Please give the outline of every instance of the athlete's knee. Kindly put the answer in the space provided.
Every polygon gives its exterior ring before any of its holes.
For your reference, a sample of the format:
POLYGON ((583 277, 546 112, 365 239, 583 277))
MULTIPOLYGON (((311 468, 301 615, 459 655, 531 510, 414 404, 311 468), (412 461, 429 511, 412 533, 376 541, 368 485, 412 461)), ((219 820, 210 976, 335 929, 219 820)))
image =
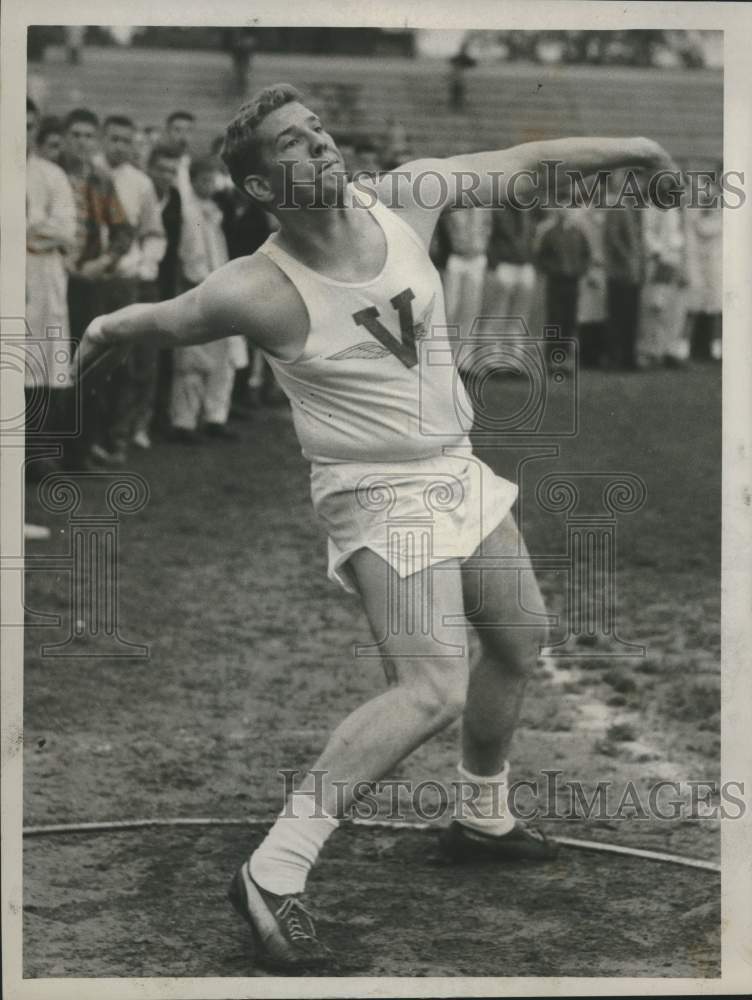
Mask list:
POLYGON ((405 686, 405 692, 412 700, 418 711, 422 714, 432 730, 439 730, 459 718, 465 706, 468 682, 468 670, 465 661, 459 658, 455 664, 448 658, 442 665, 423 666, 419 675, 405 686))
POLYGON ((481 645, 484 652, 505 675, 525 680, 533 671, 544 647, 548 644, 548 629, 546 625, 528 624, 524 625, 493 627, 482 629, 480 635, 481 645))

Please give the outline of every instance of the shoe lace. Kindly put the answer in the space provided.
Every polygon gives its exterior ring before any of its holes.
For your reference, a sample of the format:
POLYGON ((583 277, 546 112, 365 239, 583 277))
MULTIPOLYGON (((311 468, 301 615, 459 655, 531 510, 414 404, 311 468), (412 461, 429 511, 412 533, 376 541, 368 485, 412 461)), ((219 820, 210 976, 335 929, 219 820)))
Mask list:
POLYGON ((275 915, 280 922, 284 922, 291 940, 315 940, 315 933, 312 916, 301 901, 294 897, 288 897, 281 905, 275 915))

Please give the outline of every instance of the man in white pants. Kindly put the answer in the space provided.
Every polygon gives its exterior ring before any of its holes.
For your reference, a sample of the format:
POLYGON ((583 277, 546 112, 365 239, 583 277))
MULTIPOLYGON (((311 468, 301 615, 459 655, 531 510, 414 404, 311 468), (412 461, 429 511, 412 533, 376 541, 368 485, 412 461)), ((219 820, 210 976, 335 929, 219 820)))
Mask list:
MULTIPOLYGON (((27 97, 26 224, 26 287, 27 361, 25 367, 25 389, 31 398, 37 391, 44 394, 41 423, 36 430, 54 438, 60 429, 56 424, 60 414, 59 398, 62 387, 70 384, 70 365, 64 360, 68 354, 64 349, 69 339, 65 255, 75 246, 76 216, 72 190, 64 173, 59 167, 36 154, 34 142, 39 116, 37 105, 27 97)), ((26 431, 26 475, 29 481, 40 479, 47 473, 58 471, 58 462, 51 458, 38 458, 31 447, 30 410, 28 408, 26 431)), ((24 539, 29 541, 50 539, 50 529, 42 525, 24 523, 24 539)))
POLYGON ((490 286, 488 310, 489 316, 510 317, 520 317, 525 320, 529 319, 535 288, 535 269, 533 263, 534 250, 535 222, 532 212, 509 206, 491 212, 492 228, 488 251, 488 263, 493 276, 490 286))
POLYGON ((292 972, 325 966, 332 960, 302 899, 306 878, 324 843, 352 804, 358 783, 377 781, 413 750, 461 715, 463 723, 460 774, 477 785, 477 813, 450 824, 443 841, 449 857, 550 858, 555 851, 543 836, 517 823, 506 803, 507 757, 525 683, 545 639, 545 609, 525 547, 510 513, 517 489, 474 457, 468 438, 469 403, 452 364, 430 362, 435 332, 446 327, 441 282, 427 252, 441 212, 464 205, 461 177, 476 176, 476 196, 488 206, 505 195, 492 185, 491 173, 533 170, 546 158, 586 174, 630 163, 656 169, 672 165, 662 148, 648 139, 566 139, 531 143, 501 151, 412 162, 396 200, 389 173, 361 190, 343 184, 343 165, 334 141, 294 88, 281 84, 261 92, 238 112, 226 131, 223 157, 235 182, 279 219, 280 227, 255 254, 231 262, 179 298, 162 304, 132 306, 92 322, 81 350, 81 371, 109 348, 129 345, 149 335, 175 346, 208 342, 232 332, 245 334, 266 353, 290 401, 303 453, 311 461, 313 505, 329 531, 329 575, 359 594, 392 684, 341 722, 314 766, 322 780, 309 773, 252 857, 243 863, 232 882, 230 899, 250 924, 258 963, 292 972), (433 540, 393 531, 393 516, 422 517, 431 512, 433 540), (481 654, 471 671, 470 665, 463 607, 478 627, 481 654), (483 558, 499 561, 480 571, 467 561, 482 549, 483 558))
MULTIPOLYGON (((489 275, 485 314, 493 320, 521 319, 530 329, 536 284, 536 274, 533 262, 536 222, 532 212, 508 204, 491 212, 491 232, 488 248, 488 259, 489 275)), ((498 339, 489 344, 485 351, 487 366, 491 370, 511 372, 515 371, 514 357, 509 356, 508 345, 504 340, 498 339)))
MULTIPOLYGON (((472 337, 474 321, 481 315, 487 266, 487 247, 491 229, 491 213, 485 208, 467 208, 460 210, 448 212, 443 220, 451 249, 446 265, 444 279, 445 306, 448 325, 456 327, 460 341, 467 341, 472 337)), ((473 371, 474 352, 459 350, 456 361, 460 371, 473 371)))
MULTIPOLYGON (((31 337, 27 345, 29 358, 25 373, 26 388, 45 392, 43 426, 39 429, 54 438, 60 428, 56 425, 61 415, 60 394, 70 383, 70 367, 65 349, 70 337, 68 317, 66 255, 74 249, 76 236, 76 212, 72 189, 65 174, 60 167, 38 156, 35 150, 34 137, 39 118, 37 106, 27 97, 26 223, 26 321, 31 337)), ((58 463, 50 459, 36 460, 31 450, 27 456, 27 469, 36 478, 58 469, 58 463)))
MULTIPOLYGON (((170 411, 174 439, 180 443, 196 442, 199 423, 203 420, 203 429, 210 437, 232 441, 236 436, 227 426, 236 369, 245 367, 249 361, 243 336, 235 336, 182 348, 175 351, 170 411)), ((197 286, 213 272, 228 262, 228 250, 222 227, 222 212, 212 197, 217 171, 216 161, 206 157, 190 164, 191 197, 184 199, 182 232, 179 254, 183 275, 188 285, 197 286)))
POLYGON ((654 205, 649 205, 644 213, 643 234, 647 272, 641 300, 641 317, 637 347, 638 367, 651 367, 663 364, 674 365, 682 360, 683 336, 686 324, 687 304, 686 247, 684 228, 685 214, 682 208, 677 207, 664 212, 654 205))

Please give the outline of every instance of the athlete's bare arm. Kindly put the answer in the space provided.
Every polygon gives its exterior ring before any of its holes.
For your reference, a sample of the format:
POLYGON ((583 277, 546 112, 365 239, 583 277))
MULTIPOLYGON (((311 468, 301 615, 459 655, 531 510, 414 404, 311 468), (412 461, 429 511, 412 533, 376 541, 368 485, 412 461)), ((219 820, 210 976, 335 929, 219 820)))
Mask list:
POLYGON ((286 276, 263 255, 258 253, 228 263, 211 274, 204 282, 175 298, 159 303, 134 304, 96 318, 87 328, 76 356, 77 373, 80 378, 107 352, 117 353, 142 340, 170 349, 208 342, 237 334, 249 337, 257 346, 284 359, 298 354, 307 334, 308 318, 303 304, 286 276))
POLYGON ((658 143, 643 137, 621 139, 590 137, 576 137, 532 142, 494 151, 464 154, 443 159, 427 159, 412 161, 381 177, 375 186, 378 197, 388 206, 399 210, 428 245, 439 217, 444 210, 474 206, 497 207, 513 202, 528 206, 534 197, 544 198, 555 193, 549 188, 558 183, 560 194, 571 182, 567 172, 576 172, 584 177, 624 167, 643 168, 653 171, 677 170, 673 160, 658 143), (544 164, 559 164, 556 170, 544 164))

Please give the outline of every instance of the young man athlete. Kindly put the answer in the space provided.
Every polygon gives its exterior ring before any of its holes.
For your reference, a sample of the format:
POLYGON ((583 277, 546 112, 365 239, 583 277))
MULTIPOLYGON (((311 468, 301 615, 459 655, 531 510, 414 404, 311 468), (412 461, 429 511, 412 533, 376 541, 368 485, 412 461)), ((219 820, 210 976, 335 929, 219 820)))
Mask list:
POLYGON ((384 692, 357 709, 336 728, 319 759, 296 791, 258 849, 239 869, 229 891, 234 905, 250 923, 259 964, 290 971, 325 967, 331 959, 300 896, 320 849, 363 786, 388 774, 404 757, 459 716, 463 717, 460 775, 475 787, 474 808, 444 831, 443 848, 450 858, 548 859, 555 847, 536 831, 516 822, 506 804, 508 753, 526 679, 545 640, 545 610, 525 547, 510 513, 517 490, 472 455, 468 438, 472 411, 453 364, 431 360, 431 333, 445 325, 442 288, 426 251, 441 212, 467 204, 468 177, 473 178, 476 205, 503 205, 508 197, 498 179, 526 172, 526 196, 535 191, 535 170, 547 159, 585 174, 630 165, 657 170, 673 166, 667 154, 651 140, 582 138, 535 142, 500 151, 412 162, 401 168, 402 184, 390 173, 362 188, 343 184, 343 164, 333 139, 291 86, 281 84, 265 90, 243 107, 227 128, 222 156, 236 184, 279 220, 280 229, 253 255, 230 262, 186 294, 159 304, 137 304, 96 319, 87 330, 80 351, 80 373, 107 351, 146 339, 175 348, 237 334, 246 335, 264 351, 290 401, 304 456, 311 461, 313 506, 329 532, 329 576, 360 596, 390 683, 384 692), (464 611, 478 629, 480 657, 470 670, 464 611))

